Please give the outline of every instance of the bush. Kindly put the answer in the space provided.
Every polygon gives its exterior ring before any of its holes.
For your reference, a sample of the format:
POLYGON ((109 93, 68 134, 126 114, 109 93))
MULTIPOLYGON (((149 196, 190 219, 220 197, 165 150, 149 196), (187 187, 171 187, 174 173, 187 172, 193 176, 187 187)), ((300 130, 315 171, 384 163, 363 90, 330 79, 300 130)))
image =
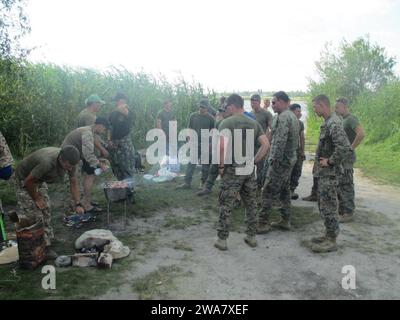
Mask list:
POLYGON ((106 73, 90 69, 82 69, 63 67, 51 64, 32 64, 24 61, 0 60, 0 127, 13 152, 17 156, 23 156, 33 149, 45 146, 59 146, 68 132, 75 128, 78 114, 84 107, 84 101, 91 93, 97 93, 107 102, 101 112, 102 115, 108 114, 114 107, 111 99, 117 92, 122 91, 128 96, 128 103, 134 115, 133 141, 137 148, 146 147, 145 136, 148 130, 155 127, 157 113, 162 107, 163 99, 172 99, 177 117, 179 129, 186 126, 189 114, 197 109, 195 105, 199 98, 204 95, 208 95, 212 104, 217 105, 217 97, 213 91, 205 91, 200 83, 188 83, 183 78, 174 83, 170 83, 163 76, 155 77, 144 72, 132 73, 122 67, 109 69, 106 73))

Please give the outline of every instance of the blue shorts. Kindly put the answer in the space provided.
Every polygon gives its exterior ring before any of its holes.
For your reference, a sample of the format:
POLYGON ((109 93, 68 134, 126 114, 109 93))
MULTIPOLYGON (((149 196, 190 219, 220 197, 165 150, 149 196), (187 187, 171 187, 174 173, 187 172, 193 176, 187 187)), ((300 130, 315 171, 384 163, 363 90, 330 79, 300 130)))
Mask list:
POLYGON ((9 180, 12 175, 13 171, 11 164, 10 166, 4 167, 6 168, 1 168, 0 171, 0 179, 7 180, 9 180))

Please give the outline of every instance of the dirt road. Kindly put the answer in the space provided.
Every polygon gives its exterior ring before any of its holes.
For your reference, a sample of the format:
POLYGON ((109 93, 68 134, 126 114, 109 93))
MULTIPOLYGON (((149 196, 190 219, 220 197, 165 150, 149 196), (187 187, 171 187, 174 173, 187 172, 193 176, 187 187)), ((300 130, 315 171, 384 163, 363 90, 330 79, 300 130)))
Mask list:
MULTIPOLYGON (((289 232, 275 231, 263 236, 257 236, 258 248, 250 249, 243 241, 244 233, 232 232, 228 241, 229 250, 223 253, 212 246, 216 238, 215 223, 217 219, 217 213, 203 217, 195 224, 182 229, 164 228, 166 217, 179 219, 192 218, 194 213, 178 209, 173 209, 167 213, 163 212, 146 219, 137 219, 131 227, 131 232, 158 232, 151 250, 139 258, 125 275, 125 284, 97 298, 102 299, 136 299, 143 298, 166 299, 374 299, 400 299, 400 193, 398 188, 378 184, 362 176, 357 172, 355 177, 357 210, 355 222, 341 225, 341 232, 338 240, 339 248, 337 252, 326 254, 314 254, 307 247, 305 240, 323 231, 323 225, 321 220, 310 223, 289 232), (356 289, 342 289, 342 268, 348 265, 354 266, 356 273, 356 289)), ((304 164, 304 173, 298 189, 300 196, 308 195, 312 184, 311 161, 304 164)), ((306 208, 305 212, 316 213, 316 204, 297 200, 292 203, 295 207, 306 208)))

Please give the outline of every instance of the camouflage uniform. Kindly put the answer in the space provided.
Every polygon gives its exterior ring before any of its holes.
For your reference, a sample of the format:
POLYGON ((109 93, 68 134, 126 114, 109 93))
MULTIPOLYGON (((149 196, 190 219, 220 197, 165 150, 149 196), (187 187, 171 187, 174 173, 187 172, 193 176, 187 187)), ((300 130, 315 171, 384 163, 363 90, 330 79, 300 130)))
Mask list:
POLYGON ((80 153, 81 159, 85 161, 89 164, 92 169, 96 169, 99 165, 99 161, 95 154, 95 147, 94 143, 95 135, 93 132, 93 126, 88 126, 84 127, 80 127, 70 132, 65 138, 63 142, 61 147, 64 147, 68 145, 71 145, 77 148, 80 153))
MULTIPOLYGON (((338 181, 339 183, 338 188, 339 210, 339 214, 347 214, 351 215, 354 214, 355 204, 354 197, 355 199, 354 183, 353 179, 354 171, 353 167, 356 160, 356 153, 352 149, 350 157, 344 160, 343 165, 343 171, 340 175, 338 181)), ((351 114, 347 114, 343 119, 343 126, 350 143, 351 144, 353 143, 356 136, 355 130, 360 124, 358 118, 351 114)))
POLYGON ((109 121, 111 125, 111 137, 114 148, 110 148, 110 158, 113 172, 118 180, 122 180, 133 177, 135 168, 135 152, 131 137, 131 133, 133 125, 133 117, 132 112, 128 109, 128 114, 124 114, 118 111, 115 111, 110 114, 109 121))
POLYGON ((113 140, 113 144, 116 149, 110 149, 110 158, 111 162, 112 170, 114 174, 118 180, 123 180, 127 178, 133 177, 135 168, 135 164, 134 149, 130 135, 118 140, 113 140))
POLYGON ((338 181, 338 190, 339 210, 339 214, 350 214, 350 215, 354 214, 355 204, 354 197, 355 199, 354 183, 353 179, 354 171, 353 166, 356 157, 354 151, 352 151, 352 156, 351 154, 350 159, 346 159, 343 163, 343 172, 339 174, 338 181))
MULTIPOLYGON (((51 240, 54 236, 52 227, 51 226, 50 201, 48 193, 47 183, 62 182, 66 171, 60 165, 58 161, 59 155, 61 148, 48 147, 48 148, 39 149, 23 159, 16 169, 14 179, 14 183, 19 212, 18 214, 20 221, 29 226, 34 224, 41 219, 44 223, 45 239, 47 246, 51 245, 51 240), (24 186, 24 181, 30 173, 37 182, 37 191, 44 200, 46 204, 47 208, 43 210, 37 208, 35 203, 27 191, 24 186)), ((69 175, 72 176, 76 173, 74 169, 69 175)))
MULTIPOLYGON (((227 239, 229 235, 230 216, 238 194, 240 195, 246 209, 246 221, 247 227, 246 234, 253 237, 256 233, 256 201, 257 183, 255 178, 254 171, 250 174, 246 175, 236 175, 235 169, 241 166, 236 164, 233 158, 233 165, 225 165, 224 173, 222 179, 221 188, 219 196, 220 214, 217 230, 219 239, 227 239)), ((243 130, 248 129, 254 129, 254 142, 255 146, 259 138, 263 133, 261 126, 256 122, 243 115, 234 115, 222 121, 219 130, 229 129, 232 131, 239 128, 243 130)), ((242 150, 246 143, 245 139, 242 140, 242 150)), ((234 149, 235 145, 233 141, 232 145, 234 149)))
POLYGON ((18 216, 20 220, 29 225, 34 225, 37 221, 42 220, 44 227, 44 235, 46 246, 51 246, 51 241, 54 237, 53 228, 51 227, 50 200, 48 193, 48 188, 46 183, 44 182, 38 185, 38 189, 37 190, 40 195, 45 201, 47 208, 43 210, 38 209, 35 203, 31 197, 23 186, 23 181, 18 181, 18 179, 14 179, 14 184, 16 192, 16 196, 18 208, 20 212, 18 216))
POLYGON ((262 224, 268 223, 273 200, 279 197, 281 204, 280 212, 283 219, 288 220, 290 217, 290 175, 297 158, 296 150, 297 150, 299 138, 299 122, 293 112, 287 109, 274 118, 272 126, 272 137, 271 148, 268 159, 268 165, 267 174, 262 195, 262 208, 259 217, 259 223, 262 224))
MULTIPOLYGON (((297 160, 294 166, 291 174, 290 183, 290 189, 292 192, 297 188, 299 184, 299 180, 301 176, 302 172, 303 162, 304 161, 303 152, 305 151, 300 149, 300 142, 297 151, 297 160)), ((300 130, 300 135, 304 130, 304 126, 303 122, 299 120, 300 130)))
MULTIPOLYGON (((255 118, 257 122, 262 126, 263 132, 267 132, 269 128, 269 124, 270 124, 273 118, 272 114, 268 111, 263 109, 261 109, 255 113, 254 109, 251 113, 255 118)), ((263 159, 263 160, 256 164, 256 172, 258 188, 261 190, 264 184, 265 180, 265 165, 266 159, 263 159)))
MULTIPOLYGON (((10 151, 6 141, 4 137, 0 131, 0 170, 8 167, 12 166, 13 162, 13 158, 10 151)), ((9 173, 7 173, 7 180, 11 175, 11 169, 9 173)))
POLYGON ((324 221, 327 237, 336 238, 339 233, 339 227, 337 215, 337 192, 338 178, 343 170, 342 163, 344 159, 350 155, 350 145, 341 121, 339 117, 334 112, 321 126, 320 136, 315 159, 316 169, 315 175, 318 179, 318 204, 320 213, 324 221), (319 162, 320 157, 329 159, 329 167, 320 167, 319 162))
POLYGON ((222 179, 221 188, 219 196, 220 214, 217 230, 219 239, 227 239, 229 235, 229 228, 231 215, 237 195, 239 194, 246 208, 246 223, 247 227, 246 234, 253 237, 256 233, 256 226, 257 222, 256 215, 256 201, 257 183, 254 174, 248 175, 235 175, 235 167, 230 166, 225 169, 222 179))
POLYGON ((80 127, 91 126, 95 124, 96 116, 96 114, 92 112, 88 111, 88 109, 86 108, 79 113, 78 118, 77 125, 78 129, 80 127))

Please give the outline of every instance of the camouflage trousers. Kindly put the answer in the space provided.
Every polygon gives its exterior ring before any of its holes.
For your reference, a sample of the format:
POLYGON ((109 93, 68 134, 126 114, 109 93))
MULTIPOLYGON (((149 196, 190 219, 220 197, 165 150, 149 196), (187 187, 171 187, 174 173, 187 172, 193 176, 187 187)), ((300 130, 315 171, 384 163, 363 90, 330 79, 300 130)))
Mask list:
POLYGON ((14 183, 16 192, 17 205, 18 209, 18 217, 21 222, 23 221, 24 226, 30 226, 41 220, 43 221, 44 229, 44 236, 47 247, 51 245, 51 240, 55 237, 51 225, 50 200, 48 194, 48 188, 46 183, 41 183, 38 187, 38 192, 45 201, 48 208, 43 210, 38 209, 35 203, 30 196, 26 190, 17 179, 14 179, 14 183))
POLYGON ((118 140, 113 140, 114 148, 109 150, 112 169, 113 173, 118 180, 122 180, 133 177, 135 168, 135 154, 133 146, 130 135, 118 140))
POLYGON ((241 176, 235 174, 235 167, 226 167, 222 180, 221 188, 219 196, 220 214, 217 229, 219 239, 227 239, 229 235, 229 230, 232 210, 238 194, 239 194, 245 206, 246 222, 247 225, 246 234, 252 236, 256 235, 256 226, 257 222, 256 217, 256 203, 257 183, 254 174, 241 176))
POLYGON ((344 172, 339 176, 338 181, 338 190, 339 210, 339 214, 354 214, 355 205, 354 201, 355 195, 353 177, 354 172, 353 168, 344 169, 344 172))
POLYGON ((332 176, 322 176, 318 178, 318 205, 321 217, 324 221, 325 226, 327 235, 333 237, 337 237, 340 231, 339 226, 337 212, 338 207, 337 194, 337 185, 338 185, 336 177, 332 176))
POLYGON ((219 173, 218 168, 218 164, 211 164, 209 168, 208 175, 207 179, 205 183, 205 188, 209 190, 211 190, 213 187, 217 178, 219 173))
POLYGON ((262 160, 256 164, 256 169, 257 185, 259 190, 261 190, 264 184, 265 180, 265 174, 264 170, 265 164, 266 163, 264 159, 262 160))
POLYGON ((298 159, 296 163, 293 168, 290 179, 290 190, 293 191, 297 188, 299 184, 299 180, 302 174, 303 160, 304 159, 300 156, 298 156, 298 159))
MULTIPOLYGON (((189 185, 191 185, 192 180, 197 164, 189 163, 188 164, 186 169, 185 178, 185 183, 189 185)), ((201 180, 202 184, 205 184, 208 178, 208 176, 210 168, 210 164, 212 159, 211 156, 211 152, 209 155, 209 160, 208 164, 201 164, 201 180)), ((199 158, 200 158, 201 152, 201 148, 199 148, 198 151, 199 158)), ((199 163, 201 162, 200 160, 199 163)))
POLYGON ((274 199, 279 199, 281 204, 281 208, 279 210, 283 219, 289 219, 290 217, 291 194, 290 193, 290 178, 291 172, 293 167, 289 166, 274 166, 270 165, 268 168, 267 174, 262 194, 262 207, 259 216, 259 220, 260 224, 269 222, 269 216, 272 208, 272 204, 274 199))

